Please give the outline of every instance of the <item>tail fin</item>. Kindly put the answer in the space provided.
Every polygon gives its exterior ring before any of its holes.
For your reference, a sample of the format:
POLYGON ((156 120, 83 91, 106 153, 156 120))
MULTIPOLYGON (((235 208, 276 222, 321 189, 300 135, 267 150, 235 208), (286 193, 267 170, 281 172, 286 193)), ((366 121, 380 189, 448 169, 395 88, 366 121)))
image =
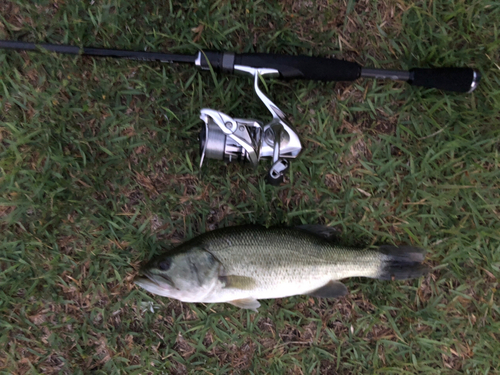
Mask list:
POLYGON ((386 256, 384 261, 382 262, 378 278, 385 280, 400 280, 417 278, 427 273, 430 268, 421 263, 424 261, 426 251, 417 247, 405 246, 398 246, 384 245, 379 247, 378 251, 386 256))

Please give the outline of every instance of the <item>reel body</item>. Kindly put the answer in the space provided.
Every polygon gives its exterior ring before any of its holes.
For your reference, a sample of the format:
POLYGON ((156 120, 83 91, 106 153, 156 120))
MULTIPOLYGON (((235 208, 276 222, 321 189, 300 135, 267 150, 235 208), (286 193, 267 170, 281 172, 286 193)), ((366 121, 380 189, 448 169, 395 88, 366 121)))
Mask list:
POLYGON ((260 90, 259 85, 260 76, 276 76, 280 74, 276 69, 260 68, 254 68, 246 66, 235 65, 233 71, 254 76, 254 89, 260 99, 272 114, 272 120, 265 125, 258 120, 233 118, 222 112, 211 109, 201 109, 200 118, 205 122, 200 134, 201 167, 205 158, 210 159, 222 160, 228 162, 238 161, 251 163, 256 168, 261 158, 272 158, 272 165, 267 174, 267 181, 271 184, 276 185, 282 182, 285 173, 289 166, 289 160, 297 157, 302 149, 302 145, 298 136, 292 127, 287 122, 284 113, 260 90))

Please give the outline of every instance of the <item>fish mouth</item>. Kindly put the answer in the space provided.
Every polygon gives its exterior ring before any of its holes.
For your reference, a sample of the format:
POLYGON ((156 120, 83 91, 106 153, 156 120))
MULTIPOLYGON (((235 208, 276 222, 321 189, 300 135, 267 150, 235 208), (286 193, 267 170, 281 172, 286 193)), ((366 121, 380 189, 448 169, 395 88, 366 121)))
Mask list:
POLYGON ((158 280, 158 276, 162 278, 169 286, 174 287, 175 287, 174 283, 172 281, 168 276, 159 274, 154 275, 149 272, 150 271, 145 271, 141 274, 146 277, 138 276, 134 279, 134 283, 141 286, 146 285, 152 283, 155 287, 160 288, 164 287, 164 285, 161 285, 159 281, 158 280))
POLYGON ((144 271, 144 276, 152 282, 158 286, 160 286, 160 284, 155 280, 151 274, 151 273, 146 271, 145 273, 144 271))
POLYGON ((134 279, 134 283, 139 287, 144 289, 150 293, 166 297, 172 297, 172 293, 176 287, 171 287, 171 281, 167 278, 162 275, 162 279, 158 279, 159 275, 155 275, 148 272, 143 272, 142 276, 138 276, 134 279), (161 282, 163 278, 166 282, 161 282))

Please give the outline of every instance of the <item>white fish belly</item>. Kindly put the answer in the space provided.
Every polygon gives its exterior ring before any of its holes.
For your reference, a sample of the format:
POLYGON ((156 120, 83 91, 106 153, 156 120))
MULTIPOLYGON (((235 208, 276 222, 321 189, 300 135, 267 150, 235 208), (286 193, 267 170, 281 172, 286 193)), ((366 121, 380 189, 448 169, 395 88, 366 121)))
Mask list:
POLYGON ((241 299, 249 298, 260 299, 270 299, 288 297, 298 295, 306 295, 322 287, 332 280, 339 280, 351 277, 377 277, 379 271, 377 266, 369 268, 361 266, 348 267, 344 264, 342 265, 323 265, 312 268, 306 267, 288 267, 285 269, 277 269, 270 272, 264 272, 260 269, 255 269, 252 267, 248 267, 239 275, 254 278, 256 284, 252 289, 244 290, 230 287, 228 288, 221 284, 216 287, 212 292, 205 296, 204 302, 210 303, 225 302, 241 299))

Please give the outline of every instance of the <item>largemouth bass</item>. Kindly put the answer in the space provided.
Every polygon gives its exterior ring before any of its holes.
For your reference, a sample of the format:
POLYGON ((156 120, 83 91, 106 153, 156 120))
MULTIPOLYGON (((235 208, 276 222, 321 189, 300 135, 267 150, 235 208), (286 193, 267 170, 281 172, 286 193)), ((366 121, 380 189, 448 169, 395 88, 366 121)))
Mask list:
POLYGON ((338 246, 326 238, 329 234, 328 227, 308 226, 301 228, 267 228, 256 226, 239 226, 220 229, 203 234, 188 241, 169 252, 156 257, 144 267, 143 276, 135 279, 136 284, 152 293, 188 302, 220 303, 227 302, 239 307, 256 311, 260 304, 257 300, 284 297, 303 294, 319 297, 339 297, 347 294, 347 288, 339 280, 351 277, 364 277, 388 280, 393 279, 400 280, 420 277, 429 270, 423 263, 425 251, 416 247, 383 245, 377 249, 355 249, 338 246))

